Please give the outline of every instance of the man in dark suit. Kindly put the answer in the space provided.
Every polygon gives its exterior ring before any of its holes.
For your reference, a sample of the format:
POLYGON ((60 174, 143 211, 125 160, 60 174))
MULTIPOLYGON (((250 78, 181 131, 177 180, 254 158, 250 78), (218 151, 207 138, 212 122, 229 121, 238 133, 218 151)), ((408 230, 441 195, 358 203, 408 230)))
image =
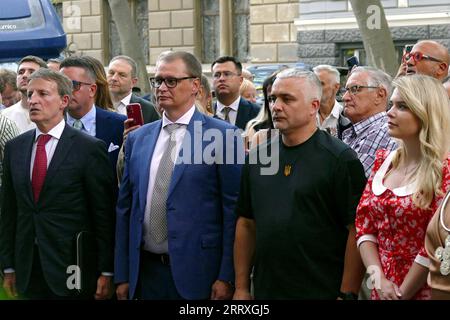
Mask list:
POLYGON ((5 149, 2 202, 2 212, 0 216, 0 265, 5 274, 3 286, 10 297, 15 297, 19 293, 29 299, 52 299, 81 297, 103 299, 108 298, 112 292, 113 252, 114 238, 113 179, 104 142, 80 132, 65 124, 63 113, 69 102, 72 89, 72 85, 69 79, 59 73, 46 69, 40 69, 31 75, 27 93, 31 119, 38 127, 21 135, 8 142, 5 149), (85 279, 84 269, 77 268, 76 235, 83 231, 92 232, 93 242, 82 249, 94 252, 94 279, 81 288, 77 279, 77 274, 85 279))
POLYGON ((150 101, 143 99, 132 93, 132 89, 136 84, 138 80, 137 75, 137 63, 131 58, 125 55, 121 55, 113 58, 109 63, 107 77, 109 88, 114 107, 118 113, 126 115, 126 106, 131 103, 139 103, 142 108, 144 123, 149 123, 158 120, 160 118, 154 106, 150 101))
POLYGON ((163 119, 149 124, 130 133, 125 145, 125 169, 120 188, 117 210, 115 265, 115 281, 118 285, 116 292, 119 299, 133 298, 150 299, 228 299, 232 298, 233 262, 232 250, 235 225, 234 209, 239 187, 241 165, 230 156, 245 150, 235 127, 227 123, 201 114, 195 107, 195 99, 200 86, 201 65, 192 54, 185 52, 172 52, 163 56, 158 64, 155 76, 151 82, 156 91, 157 102, 164 110, 163 119), (211 141, 206 134, 215 132, 217 144, 225 147, 215 149, 217 158, 207 159, 204 154, 211 152, 211 141), (232 133, 233 139, 226 139, 226 133, 232 133), (171 155, 178 155, 175 165, 171 155))
POLYGON ((259 106, 244 99, 240 95, 240 90, 239 90, 243 80, 242 71, 242 65, 236 58, 229 56, 223 56, 213 61, 212 66, 213 85, 217 99, 217 102, 214 107, 214 111, 215 117, 219 118, 237 126, 240 129, 244 130, 248 122, 256 117, 260 110, 259 106))
POLYGON ((72 80, 73 86, 73 91, 71 100, 69 104, 67 116, 67 124, 76 128, 88 134, 104 141, 107 145, 112 168, 115 173, 118 154, 123 141, 123 136, 125 116, 113 112, 107 111, 95 105, 95 98, 97 87, 95 73, 92 69, 91 65, 82 59, 75 57, 65 58, 61 64, 60 72, 72 80))

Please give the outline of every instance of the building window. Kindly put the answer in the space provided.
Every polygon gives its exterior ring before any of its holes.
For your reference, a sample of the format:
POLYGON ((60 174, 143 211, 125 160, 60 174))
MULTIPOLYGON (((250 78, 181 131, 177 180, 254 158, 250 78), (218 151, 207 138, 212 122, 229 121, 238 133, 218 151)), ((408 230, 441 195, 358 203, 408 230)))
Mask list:
MULTIPOLYGON (((359 65, 363 66, 368 64, 367 59, 366 53, 362 43, 358 44, 341 45, 340 55, 341 59, 340 60, 341 66, 347 66, 347 59, 353 56, 357 57, 359 61, 359 65)), ((408 41, 408 43, 402 41, 400 42, 396 42, 394 43, 396 55, 396 61, 400 64, 402 59, 404 47, 406 44, 415 43, 415 41, 408 41)))

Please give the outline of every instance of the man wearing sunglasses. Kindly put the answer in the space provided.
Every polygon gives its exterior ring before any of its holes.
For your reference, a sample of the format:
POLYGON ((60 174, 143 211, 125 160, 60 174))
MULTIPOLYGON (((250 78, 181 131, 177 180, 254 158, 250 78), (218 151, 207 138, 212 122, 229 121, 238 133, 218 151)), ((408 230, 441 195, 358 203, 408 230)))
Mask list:
POLYGON ((447 48, 437 42, 429 40, 423 40, 425 41, 420 41, 414 45, 411 51, 403 56, 401 68, 398 75, 402 75, 421 74, 430 76, 442 81, 447 77, 449 64, 449 53, 447 48), (403 72, 401 71, 403 66, 403 72))
POLYGON ((109 156, 113 171, 115 173, 118 154, 123 141, 124 121, 126 120, 126 116, 105 110, 100 106, 95 106, 95 100, 97 89, 95 72, 90 65, 84 60, 78 57, 69 57, 62 61, 60 72, 72 80, 73 90, 66 117, 67 124, 88 134, 104 141, 108 147, 109 156))

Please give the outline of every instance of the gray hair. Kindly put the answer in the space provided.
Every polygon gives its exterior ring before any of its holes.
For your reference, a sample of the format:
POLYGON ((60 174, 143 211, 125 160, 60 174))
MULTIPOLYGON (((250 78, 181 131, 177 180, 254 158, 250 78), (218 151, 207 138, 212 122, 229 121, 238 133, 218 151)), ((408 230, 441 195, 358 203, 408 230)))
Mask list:
POLYGON ((305 79, 309 85, 311 90, 307 90, 309 95, 310 99, 317 99, 320 101, 322 94, 322 86, 320 81, 315 73, 311 71, 307 71, 302 69, 289 68, 278 73, 276 79, 283 79, 292 78, 305 79))
POLYGON ((132 78, 136 78, 137 76, 137 63, 131 57, 124 55, 118 55, 120 56, 116 56, 111 59, 110 64, 115 61, 117 60, 121 60, 127 63, 131 68, 131 76, 132 78))
POLYGON ((317 66, 313 68, 313 72, 317 74, 318 73, 321 71, 326 71, 330 74, 332 74, 335 78, 335 83, 340 83, 340 72, 334 67, 330 65, 317 65, 317 66))
POLYGON ((381 70, 372 67, 364 66, 355 67, 351 72, 352 75, 358 73, 364 73, 368 75, 368 81, 367 85, 377 87, 381 86, 386 90, 387 94, 387 99, 389 99, 393 91, 392 79, 391 76, 381 70))
POLYGON ((32 73, 29 79, 29 82, 36 79, 43 79, 47 81, 52 81, 56 83, 59 96, 62 97, 66 95, 71 96, 73 87, 72 82, 68 77, 61 73, 46 68, 42 68, 32 73))

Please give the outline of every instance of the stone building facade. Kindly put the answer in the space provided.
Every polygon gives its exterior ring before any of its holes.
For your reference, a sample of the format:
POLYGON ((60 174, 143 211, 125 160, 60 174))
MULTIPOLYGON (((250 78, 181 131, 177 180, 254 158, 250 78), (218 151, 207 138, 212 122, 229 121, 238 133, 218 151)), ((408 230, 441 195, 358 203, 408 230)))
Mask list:
MULTIPOLYGON (((297 37, 298 43, 298 60, 314 65, 322 63, 339 66, 345 66, 347 58, 354 55, 358 56, 363 65, 365 61, 365 53, 361 36, 349 1, 345 0, 332 1, 328 0, 301 0, 299 18, 294 21, 298 29, 297 37)), ((399 61, 400 61, 404 45, 413 44, 418 40, 429 39, 438 41, 450 49, 450 0, 382 0, 381 2, 389 25, 399 61)))
MULTIPOLYGON (((206 65, 221 54, 220 44, 228 40, 231 53, 247 63, 279 63, 299 61, 314 65, 321 63, 343 66, 347 57, 357 54, 364 63, 365 54, 361 37, 348 0, 129 0, 132 9, 133 19, 137 23, 148 65, 153 65, 161 52, 168 50, 185 50, 193 53, 206 65), (221 39, 220 26, 220 18, 229 20, 230 38, 221 39), (225 1, 229 7, 229 13, 223 10, 225 1)), ((112 21, 107 0, 62 0, 63 25, 68 35, 69 50, 82 54, 88 54, 98 58, 106 64, 111 57, 121 53, 116 27, 112 21)), ((450 0, 381 0, 400 59, 402 47, 421 39, 436 39, 450 48, 450 0)))

